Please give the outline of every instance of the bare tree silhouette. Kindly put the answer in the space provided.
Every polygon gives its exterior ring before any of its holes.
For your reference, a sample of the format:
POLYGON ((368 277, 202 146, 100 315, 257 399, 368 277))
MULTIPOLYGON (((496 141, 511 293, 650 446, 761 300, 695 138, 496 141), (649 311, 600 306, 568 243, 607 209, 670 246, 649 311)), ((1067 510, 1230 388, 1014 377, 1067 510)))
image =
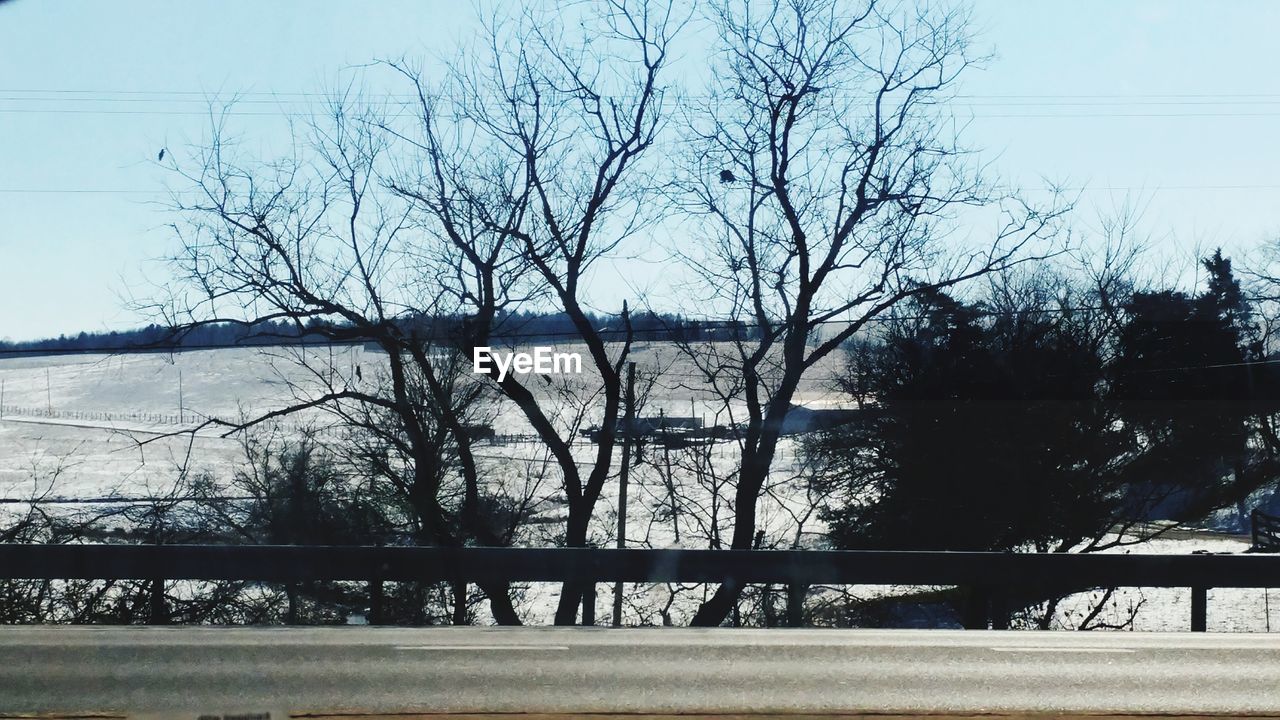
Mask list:
MULTIPOLYGON (((719 37, 708 102, 688 111, 686 159, 674 198, 690 232, 708 240, 682 246, 678 253, 696 272, 689 291, 701 302, 759 330, 717 344, 684 346, 709 383, 736 384, 732 397, 745 408, 745 428, 740 441, 740 468, 732 501, 735 516, 730 548, 750 549, 757 530, 757 503, 768 481, 785 420, 801 379, 878 316, 915 295, 952 286, 1044 254, 1065 206, 1040 209, 996 191, 959 140, 956 125, 938 111, 962 72, 975 61, 969 42, 968 17, 963 11, 871 2, 856 5, 828 0, 784 0, 763 4, 725 0, 711 5, 710 16, 719 37), (963 210, 981 207, 994 219, 994 234, 976 241, 958 236, 950 222, 963 210)), ((740 589, 726 584, 697 613, 694 624, 715 626, 726 618, 740 589)))

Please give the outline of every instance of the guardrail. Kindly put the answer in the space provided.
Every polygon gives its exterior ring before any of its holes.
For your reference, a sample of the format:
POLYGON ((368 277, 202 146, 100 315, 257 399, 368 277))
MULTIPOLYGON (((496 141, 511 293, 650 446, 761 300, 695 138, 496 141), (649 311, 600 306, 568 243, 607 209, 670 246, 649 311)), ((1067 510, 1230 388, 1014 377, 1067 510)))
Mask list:
POLYGON ((1264 552, 1271 553, 1280 552, 1280 516, 1271 515, 1255 508, 1250 514, 1251 538, 1251 550, 1255 552, 1264 552))
POLYGON ((1041 554, 1022 553, 880 551, 659 550, 624 549, 382 547, 348 546, 82 545, 0 545, 0 579, 228 580, 273 582, 336 581, 566 582, 587 584, 603 582, 651 582, 812 585, 835 584, 965 586, 979 599, 978 622, 965 621, 969 627, 1001 626, 1006 599, 1017 593, 1072 591, 1103 587, 1189 587, 1192 591, 1191 630, 1205 631, 1209 587, 1280 587, 1280 556, 1252 555, 1041 554))

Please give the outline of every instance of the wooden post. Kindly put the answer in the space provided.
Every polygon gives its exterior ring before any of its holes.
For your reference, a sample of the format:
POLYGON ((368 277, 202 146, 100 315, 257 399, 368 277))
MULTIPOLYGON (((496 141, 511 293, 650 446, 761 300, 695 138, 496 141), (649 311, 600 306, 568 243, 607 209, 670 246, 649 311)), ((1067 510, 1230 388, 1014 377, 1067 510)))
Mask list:
POLYGON ((961 622, 964 629, 989 629, 989 602, 990 596, 987 588, 982 586, 973 586, 963 589, 961 616, 961 622))
POLYGON ((1008 588, 998 586, 991 588, 989 596, 989 612, 992 629, 1001 630, 1008 630, 1010 623, 1010 613, 1008 588))
POLYGON ((1204 586, 1192 586, 1191 591, 1191 631, 1196 632, 1205 632, 1207 629, 1207 592, 1208 588, 1204 586))
POLYGON ((373 579, 369 581, 369 600, 370 606, 367 621, 368 625, 380 625, 384 623, 383 612, 384 596, 383 587, 383 582, 379 579, 373 579))
MULTIPOLYGON (((622 460, 619 477, 619 493, 617 539, 616 545, 618 549, 626 549, 626 537, 627 501, 631 445, 634 425, 635 401, 634 395, 635 361, 628 362, 623 433, 622 460)), ((614 583, 612 618, 613 627, 621 627, 623 582, 619 580, 614 583)), ((584 624, 595 624, 586 622, 586 609, 584 605, 584 624)), ((590 593, 594 596, 594 585, 590 593)))
POLYGON ((808 593, 809 585, 801 583, 794 582, 787 585, 787 623, 790 628, 802 627, 804 622, 804 602, 808 593))
POLYGON ((455 625, 464 625, 468 624, 467 610, 467 597, 468 583, 461 581, 454 581, 452 585, 453 595, 453 610, 452 623, 455 625))
POLYGON ((164 580, 158 578, 151 581, 149 590, 150 594, 149 623, 156 625, 162 625, 169 624, 170 620, 167 604, 164 593, 164 580))

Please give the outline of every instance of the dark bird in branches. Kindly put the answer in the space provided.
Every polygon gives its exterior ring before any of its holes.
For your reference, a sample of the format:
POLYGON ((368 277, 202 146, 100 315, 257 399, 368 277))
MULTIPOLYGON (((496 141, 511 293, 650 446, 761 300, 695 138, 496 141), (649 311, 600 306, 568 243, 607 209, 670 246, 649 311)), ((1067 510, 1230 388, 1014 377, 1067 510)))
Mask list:
POLYGON ((737 179, 734 173, 728 169, 720 170, 719 179, 721 183, 731 183, 736 181, 737 179))
POLYGON ((163 161, 166 154, 166 148, 161 148, 157 156, 157 162, 163 161))

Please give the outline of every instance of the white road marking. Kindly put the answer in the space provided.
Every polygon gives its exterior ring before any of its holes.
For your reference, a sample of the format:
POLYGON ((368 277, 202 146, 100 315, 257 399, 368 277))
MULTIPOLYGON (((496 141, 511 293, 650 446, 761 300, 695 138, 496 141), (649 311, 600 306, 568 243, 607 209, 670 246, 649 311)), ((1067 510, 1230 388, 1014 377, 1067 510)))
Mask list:
POLYGON ((399 651, 430 651, 434 650, 449 651, 470 651, 474 650, 485 651, 567 651, 570 647, 562 645, 420 645, 416 646, 404 645, 397 645, 392 648, 399 651))
POLYGON ((989 650, 998 652, 1021 653, 1109 653, 1114 654, 1135 653, 1135 649, 1123 648, 1081 647, 990 647, 989 650))

